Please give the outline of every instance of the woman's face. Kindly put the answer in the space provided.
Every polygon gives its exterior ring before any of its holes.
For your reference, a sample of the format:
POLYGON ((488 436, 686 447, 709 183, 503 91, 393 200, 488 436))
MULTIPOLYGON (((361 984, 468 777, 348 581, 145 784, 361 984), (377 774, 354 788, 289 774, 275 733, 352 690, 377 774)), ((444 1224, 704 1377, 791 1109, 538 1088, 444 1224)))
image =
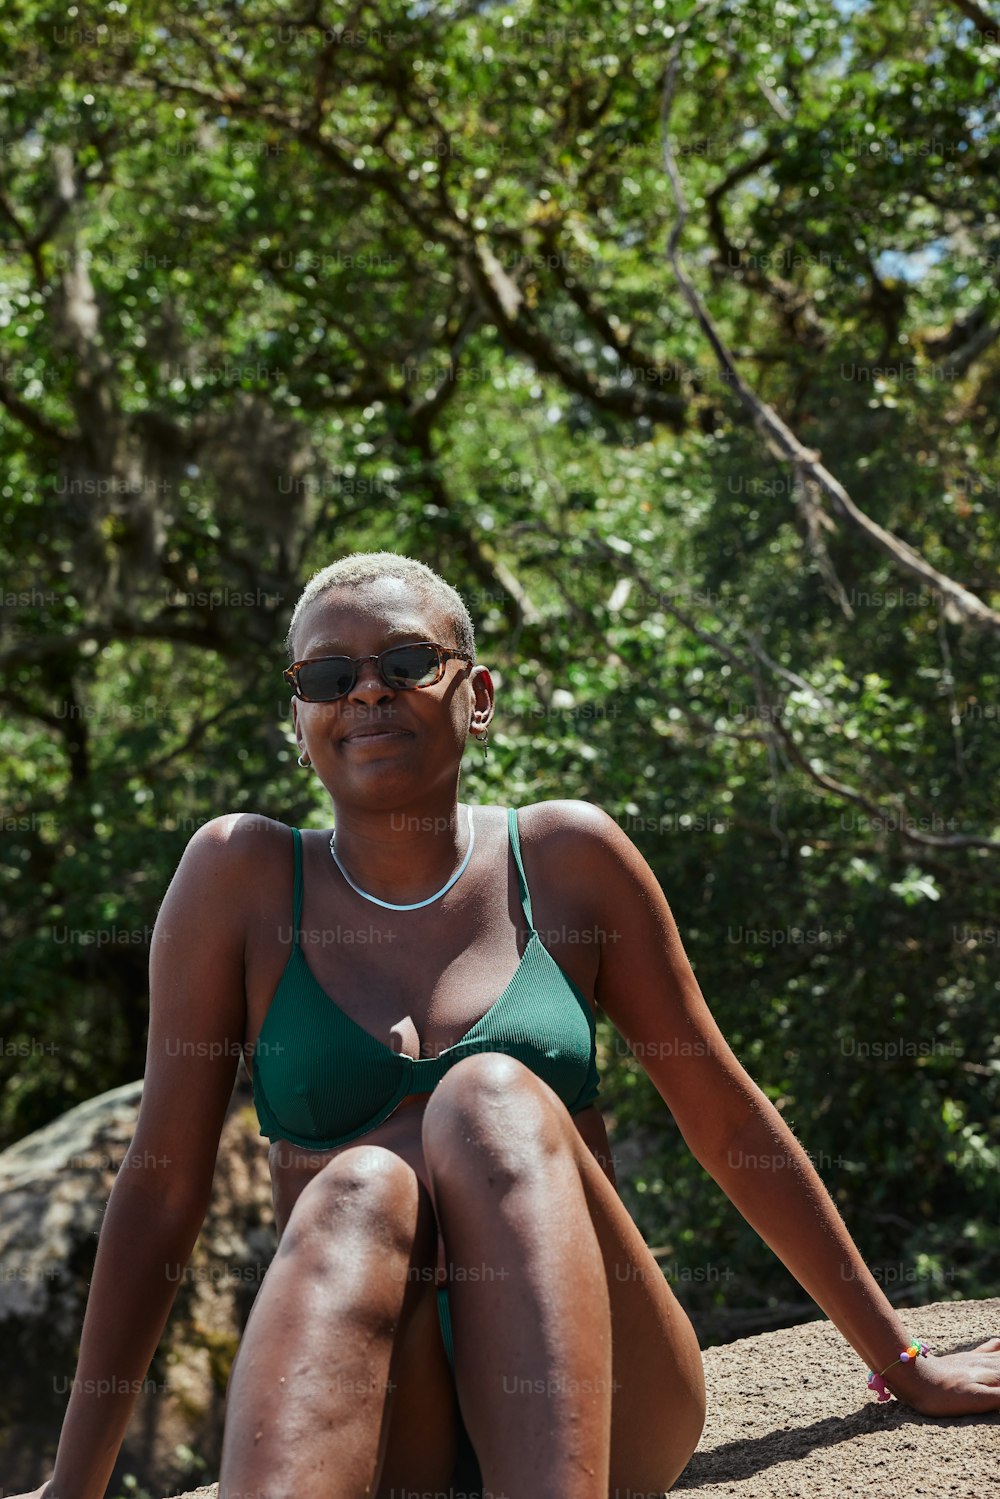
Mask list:
MULTIPOLYGON (((386 798, 406 800, 436 788, 455 791, 464 746, 472 723, 487 723, 492 714, 493 688, 488 671, 451 658, 437 684, 418 689, 395 689, 384 684, 373 660, 360 667, 354 689, 333 703, 309 703, 292 698, 292 713, 299 747, 307 752, 315 770, 335 800, 384 803, 386 798)), ((305 612, 296 630, 295 651, 298 661, 328 655, 367 656, 393 645, 426 640, 454 650, 459 647, 440 610, 420 600, 402 579, 388 577, 369 584, 331 590, 319 597, 305 612)))

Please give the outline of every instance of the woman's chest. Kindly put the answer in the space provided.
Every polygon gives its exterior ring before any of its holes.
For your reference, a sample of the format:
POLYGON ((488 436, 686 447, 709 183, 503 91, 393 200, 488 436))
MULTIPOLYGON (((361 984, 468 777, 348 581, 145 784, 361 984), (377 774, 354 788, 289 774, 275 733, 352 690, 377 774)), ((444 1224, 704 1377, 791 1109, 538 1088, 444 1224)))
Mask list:
POLYGON ((248 1065, 278 990, 291 976, 315 998, 326 997, 337 1011, 391 1051, 414 1058, 432 1058, 458 1043, 498 1000, 531 973, 540 974, 549 962, 584 995, 592 1013, 603 935, 573 903, 556 877, 536 864, 532 886, 532 933, 521 905, 516 881, 504 864, 502 844, 447 913, 386 913, 336 888, 315 844, 304 851, 305 891, 298 928, 290 916, 259 920, 248 934, 245 961, 247 1016, 245 1043, 248 1065))

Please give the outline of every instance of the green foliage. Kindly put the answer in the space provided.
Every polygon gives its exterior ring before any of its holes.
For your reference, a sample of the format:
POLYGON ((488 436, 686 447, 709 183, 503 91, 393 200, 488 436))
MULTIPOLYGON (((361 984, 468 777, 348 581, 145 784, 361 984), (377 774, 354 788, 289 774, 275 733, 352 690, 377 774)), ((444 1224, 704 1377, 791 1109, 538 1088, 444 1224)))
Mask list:
MULTIPOLYGON (((686 22, 671 129, 689 208, 682 254, 741 370, 871 518, 990 604, 999 594, 1000 235, 991 187, 1000 164, 996 46, 949 4, 742 4, 366 3, 338 22, 284 2, 59 6, 23 0, 10 6, 1 91, 0 337, 5 968, 0 1140, 10 1142, 77 1102, 142 1072, 148 931, 189 836, 215 814, 246 809, 322 827, 329 813, 300 777, 279 677, 289 611, 310 570, 349 551, 384 546, 425 558, 467 595, 501 694, 488 764, 468 764, 463 794, 489 803, 583 796, 616 816, 661 879, 706 996, 741 1060, 798 1131, 868 1258, 899 1300, 985 1294, 996 1275, 998 1076, 997 730, 1000 702, 996 631, 963 625, 932 590, 841 521, 825 527, 733 399, 664 255, 675 210, 663 168, 659 99, 668 53, 686 22)), ((686 1151, 650 1081, 603 1020, 604 1098, 617 1133, 653 1138, 630 1203, 646 1236, 679 1266, 729 1265, 736 1278, 679 1285, 689 1305, 796 1299, 795 1285, 686 1151)))

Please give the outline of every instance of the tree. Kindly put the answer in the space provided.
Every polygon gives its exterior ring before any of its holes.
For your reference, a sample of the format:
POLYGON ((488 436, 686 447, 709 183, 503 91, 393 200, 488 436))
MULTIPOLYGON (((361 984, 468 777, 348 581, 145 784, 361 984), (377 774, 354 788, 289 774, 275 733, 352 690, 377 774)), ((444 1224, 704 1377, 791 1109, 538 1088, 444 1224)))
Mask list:
MULTIPOLYGON (((8 1140, 143 1068, 146 941, 162 891, 193 827, 221 811, 258 808, 297 822, 325 817, 298 778, 277 678, 288 611, 309 569, 351 549, 385 545, 426 558, 464 590, 502 684, 495 756, 468 772, 469 795, 508 802, 583 795, 617 816, 659 874, 708 998, 737 1052, 800 1132, 869 1258, 915 1272, 900 1288, 975 1295, 996 1265, 986 1226, 997 1203, 996 885, 998 429, 997 35, 987 10, 971 6, 572 3, 314 6, 206 3, 60 8, 21 0, 7 46, 0 202, 5 704, 7 1045, 0 1125, 8 1140)), ((759 1301, 788 1294, 788 1277, 682 1152, 642 1071, 603 1021, 606 1098, 618 1130, 647 1142, 629 1203, 669 1264, 738 1263, 738 1285, 688 1284, 689 1298, 759 1301)))

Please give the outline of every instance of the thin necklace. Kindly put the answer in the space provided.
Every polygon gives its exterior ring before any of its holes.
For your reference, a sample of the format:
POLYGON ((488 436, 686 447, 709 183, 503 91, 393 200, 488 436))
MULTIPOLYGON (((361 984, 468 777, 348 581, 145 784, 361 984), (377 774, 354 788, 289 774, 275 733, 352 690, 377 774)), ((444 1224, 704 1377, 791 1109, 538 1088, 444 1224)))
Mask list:
POLYGON ((475 834, 471 806, 467 809, 469 838, 468 849, 460 865, 443 887, 435 894, 421 901, 408 904, 398 904, 385 901, 368 893, 359 887, 350 877, 339 859, 335 847, 335 829, 331 836, 329 846, 333 858, 338 868, 351 888, 366 899, 383 907, 394 910, 411 910, 426 906, 443 896, 456 882, 464 872, 468 865, 473 851, 475 834))

